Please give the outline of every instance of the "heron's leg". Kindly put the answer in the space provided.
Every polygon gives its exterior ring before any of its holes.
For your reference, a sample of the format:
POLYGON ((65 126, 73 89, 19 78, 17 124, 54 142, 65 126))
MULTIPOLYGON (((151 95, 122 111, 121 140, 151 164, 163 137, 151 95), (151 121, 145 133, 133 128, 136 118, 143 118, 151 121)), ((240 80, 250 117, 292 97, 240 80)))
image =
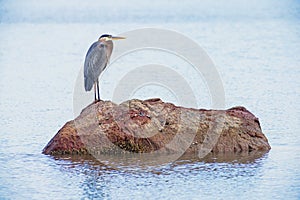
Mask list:
POLYGON ((94 96, 95 102, 97 100, 96 91, 96 83, 94 83, 94 96))
POLYGON ((97 91, 98 99, 100 102, 100 98, 99 87, 99 80, 97 78, 97 91))

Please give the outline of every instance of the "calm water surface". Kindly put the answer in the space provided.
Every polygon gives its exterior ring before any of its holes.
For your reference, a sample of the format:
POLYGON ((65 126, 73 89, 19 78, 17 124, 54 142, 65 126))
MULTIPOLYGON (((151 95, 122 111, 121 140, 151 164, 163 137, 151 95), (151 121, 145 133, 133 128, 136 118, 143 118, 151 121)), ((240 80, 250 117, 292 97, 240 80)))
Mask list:
MULTIPOLYGON (((191 1, 181 5, 181 1, 125 1, 116 6, 113 2, 83 1, 51 1, 42 3, 33 0, 17 1, 5 1, 0 1, 0 36, 1 40, 0 59, 0 199, 200 199, 300 199, 300 122, 299 118, 300 110, 300 56, 300 2, 296 0, 276 1, 272 0, 244 2, 231 0, 214 3, 207 1, 191 1), (91 158, 62 157, 58 158, 42 155, 41 150, 65 122, 73 118, 73 88, 78 73, 83 64, 85 54, 90 44, 103 32, 118 33, 146 27, 166 28, 177 31, 193 39, 203 47, 215 63, 222 79, 226 97, 226 108, 239 105, 245 106, 259 118, 263 131, 269 139, 272 149, 269 153, 262 155, 244 155, 214 157, 209 157, 204 160, 181 160, 171 163, 149 167, 133 166, 129 169, 112 169, 91 158)), ((103 98, 109 100, 117 77, 113 75, 120 68, 111 66, 101 78, 103 98)), ((210 108, 211 104, 205 84, 197 79, 191 81, 199 102, 199 107, 210 108)), ((165 91, 147 88, 136 94, 136 98, 160 97, 164 100, 179 103, 165 91)), ((137 65, 142 58, 146 60, 141 52, 118 62, 123 65, 137 65)), ((154 55, 155 62, 169 63, 179 70, 185 66, 175 63, 172 58, 154 55)))

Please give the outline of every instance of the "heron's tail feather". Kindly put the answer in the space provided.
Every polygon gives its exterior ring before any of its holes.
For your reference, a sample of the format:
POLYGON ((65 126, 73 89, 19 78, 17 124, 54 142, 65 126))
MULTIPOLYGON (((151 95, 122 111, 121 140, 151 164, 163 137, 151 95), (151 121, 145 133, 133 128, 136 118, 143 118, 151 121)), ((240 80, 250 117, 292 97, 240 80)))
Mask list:
POLYGON ((85 91, 90 91, 92 88, 94 83, 92 79, 85 77, 84 76, 84 81, 85 91))

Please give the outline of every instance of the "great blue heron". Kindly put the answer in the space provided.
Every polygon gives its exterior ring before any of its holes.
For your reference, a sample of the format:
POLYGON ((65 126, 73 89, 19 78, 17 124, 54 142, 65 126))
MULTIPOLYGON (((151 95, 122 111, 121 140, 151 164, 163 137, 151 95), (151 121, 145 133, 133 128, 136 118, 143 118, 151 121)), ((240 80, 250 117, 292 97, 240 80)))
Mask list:
POLYGON ((125 39, 124 37, 120 37, 114 36, 108 34, 104 34, 99 37, 98 41, 94 42, 89 49, 86 55, 84 66, 84 81, 85 91, 90 91, 94 85, 94 93, 95 101, 97 101, 97 94, 98 96, 98 100, 100 100, 99 87, 99 82, 98 80, 99 76, 104 70, 109 62, 110 58, 113 48, 113 44, 112 40, 125 39))

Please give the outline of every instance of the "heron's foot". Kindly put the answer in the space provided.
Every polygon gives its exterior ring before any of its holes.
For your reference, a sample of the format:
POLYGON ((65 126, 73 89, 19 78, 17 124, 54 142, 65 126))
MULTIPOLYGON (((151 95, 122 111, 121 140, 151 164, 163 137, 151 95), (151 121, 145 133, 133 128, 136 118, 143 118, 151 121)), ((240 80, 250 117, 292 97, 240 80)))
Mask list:
POLYGON ((96 101, 95 99, 93 103, 96 103, 101 101, 101 99, 96 99, 96 101))

